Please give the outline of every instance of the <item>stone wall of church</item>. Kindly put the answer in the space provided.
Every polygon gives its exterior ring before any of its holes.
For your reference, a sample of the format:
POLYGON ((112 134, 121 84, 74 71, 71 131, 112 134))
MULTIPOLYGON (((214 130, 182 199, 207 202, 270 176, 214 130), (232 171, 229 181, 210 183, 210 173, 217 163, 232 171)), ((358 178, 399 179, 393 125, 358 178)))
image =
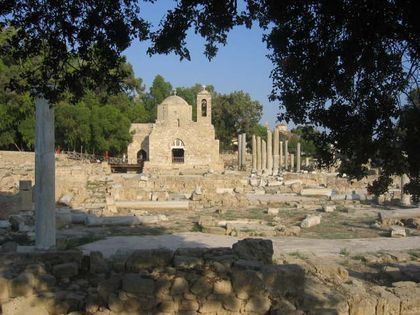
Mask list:
POLYGON ((219 141, 215 139, 215 131, 213 125, 204 125, 194 122, 180 122, 179 127, 176 120, 169 124, 164 126, 159 126, 155 127, 149 137, 150 155, 150 161, 146 167, 155 167, 170 168, 174 167, 181 168, 189 168, 193 165, 197 167, 205 167, 218 169, 222 166, 219 160, 219 141), (172 162, 172 145, 176 139, 180 139, 184 144, 184 163, 175 165, 172 162))
POLYGON ((142 149, 146 151, 148 157, 149 153, 149 139, 148 137, 153 127, 153 124, 132 124, 131 129, 130 127, 130 132, 133 132, 133 140, 129 145, 127 150, 128 162, 130 164, 137 164, 137 152, 142 149))

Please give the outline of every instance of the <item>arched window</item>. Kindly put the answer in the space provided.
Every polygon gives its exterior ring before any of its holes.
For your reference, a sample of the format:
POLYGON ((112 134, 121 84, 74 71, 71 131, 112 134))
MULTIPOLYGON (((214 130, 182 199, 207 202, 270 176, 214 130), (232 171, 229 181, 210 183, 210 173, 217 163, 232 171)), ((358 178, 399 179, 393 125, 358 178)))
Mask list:
POLYGON ((184 144, 182 140, 178 138, 174 140, 171 146, 171 148, 184 148, 184 144))
POLYGON ((172 163, 184 163, 184 152, 185 154, 184 148, 184 144, 182 140, 177 138, 177 139, 174 140, 171 146, 172 159, 172 163))
POLYGON ((201 112, 203 117, 206 117, 207 115, 207 103, 206 99, 203 99, 201 102, 201 112))

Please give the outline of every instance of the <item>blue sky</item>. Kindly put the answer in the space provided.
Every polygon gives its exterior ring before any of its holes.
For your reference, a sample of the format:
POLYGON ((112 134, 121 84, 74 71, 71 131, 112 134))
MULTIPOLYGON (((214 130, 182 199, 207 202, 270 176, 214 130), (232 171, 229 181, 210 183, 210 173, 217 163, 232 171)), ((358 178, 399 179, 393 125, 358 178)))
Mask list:
MULTIPOLYGON (((249 30, 244 27, 239 27, 230 32, 228 38, 228 44, 219 48, 218 54, 210 62, 204 55, 204 41, 192 32, 188 36, 187 41, 191 56, 191 61, 185 60, 181 62, 175 54, 147 56, 146 51, 148 46, 147 42, 134 42, 130 48, 125 51, 128 60, 133 66, 136 76, 142 78, 148 91, 155 76, 160 74, 175 87, 189 87, 196 83, 207 84, 212 84, 218 92, 225 93, 241 90, 249 93, 252 99, 258 100, 264 107, 261 122, 274 126, 278 109, 277 105, 268 101, 268 96, 271 90, 272 82, 269 76, 273 66, 266 56, 269 52, 262 40, 262 30, 256 26, 249 30)), ((151 21, 154 25, 158 24, 172 2, 162 1, 152 5, 142 3, 142 16, 151 21)))

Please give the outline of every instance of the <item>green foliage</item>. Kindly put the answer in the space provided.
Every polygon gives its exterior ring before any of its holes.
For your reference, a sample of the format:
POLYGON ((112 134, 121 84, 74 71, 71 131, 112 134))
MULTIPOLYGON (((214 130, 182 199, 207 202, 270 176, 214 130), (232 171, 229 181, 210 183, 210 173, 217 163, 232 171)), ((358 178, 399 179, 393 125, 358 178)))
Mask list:
POLYGON ((350 251, 346 248, 342 248, 339 253, 339 254, 343 256, 348 257, 350 256, 350 251))
POLYGON ((151 87, 149 93, 144 96, 144 102, 146 110, 149 112, 149 122, 155 122, 157 115, 157 106, 162 103, 163 100, 172 94, 172 85, 164 79, 161 75, 157 75, 154 79, 151 87))
MULTIPOLYGON (((34 144, 35 125, 34 120, 34 107, 33 100, 27 92, 23 93, 18 93, 9 89, 8 85, 11 80, 19 80, 20 70, 20 63, 6 55, 1 55, 0 58, 0 148, 9 149, 29 150, 33 148, 34 144)), ((7 39, 13 32, 9 28, 7 30, 0 32, 0 47, 4 46, 7 39)))
POLYGON ((252 100, 249 94, 242 91, 236 91, 229 94, 221 94, 213 93, 212 122, 215 127, 216 133, 216 137, 220 140, 222 149, 232 149, 232 139, 238 135, 236 134, 245 132, 249 136, 260 120, 262 113, 262 105, 257 101, 252 100))
POLYGON ((267 136, 267 127, 263 125, 259 124, 255 124, 251 129, 250 133, 256 136, 258 136, 265 140, 266 140, 267 136))
POLYGON ((14 88, 23 91, 35 90, 54 102, 60 98, 62 93, 69 91, 75 96, 80 97, 85 89, 93 89, 99 86, 105 87, 110 92, 119 92, 125 89, 123 81, 127 76, 126 69, 120 67, 125 61, 121 54, 130 44, 134 38, 145 39, 148 33, 149 24, 139 16, 139 2, 130 0, 124 1, 63 1, 18 0, 14 1, 3 1, 0 7, 0 28, 11 26, 16 30, 7 40, 7 44, 3 48, 3 53, 12 55, 15 60, 27 61, 40 56, 37 67, 27 67, 21 74, 21 78, 26 79, 12 82, 14 88))
POLYGON ((196 222, 195 222, 191 229, 191 232, 202 232, 203 228, 201 225, 196 222))

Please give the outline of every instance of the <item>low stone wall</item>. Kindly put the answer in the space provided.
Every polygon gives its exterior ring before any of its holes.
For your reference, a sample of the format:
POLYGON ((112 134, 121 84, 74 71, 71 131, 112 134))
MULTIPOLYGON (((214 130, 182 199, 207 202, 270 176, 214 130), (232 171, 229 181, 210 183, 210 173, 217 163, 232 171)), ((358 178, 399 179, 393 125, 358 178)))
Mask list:
POLYGON ((179 249, 174 252, 166 249, 140 250, 119 254, 106 261, 99 252, 92 252, 88 255, 75 251, 4 255, 0 256, 0 305, 4 315, 51 314, 93 314, 98 315, 127 314, 224 314, 267 314, 300 315, 307 314, 370 315, 411 315, 420 313, 420 287, 413 282, 403 282, 390 287, 372 285, 366 286, 359 281, 351 280, 346 269, 331 262, 310 261, 306 263, 290 263, 286 260, 275 265, 271 262, 273 251, 271 241, 259 239, 245 239, 228 248, 189 248, 179 249))

